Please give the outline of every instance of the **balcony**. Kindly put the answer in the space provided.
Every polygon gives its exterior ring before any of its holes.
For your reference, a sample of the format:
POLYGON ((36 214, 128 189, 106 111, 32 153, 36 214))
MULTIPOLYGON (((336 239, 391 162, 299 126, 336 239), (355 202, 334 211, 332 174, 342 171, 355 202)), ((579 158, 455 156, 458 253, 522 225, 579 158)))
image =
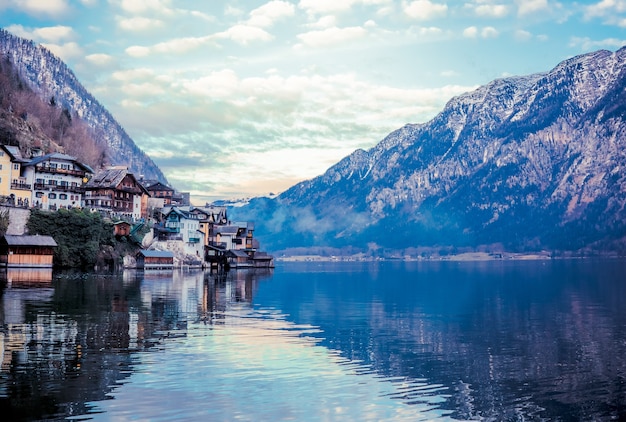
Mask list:
POLYGON ((63 174, 75 176, 83 178, 85 175, 85 171, 60 168, 56 166, 47 166, 43 165, 41 166, 37 166, 36 169, 37 172, 57 174, 63 174))
POLYGON ((21 183, 17 182, 19 183, 11 183, 11 189, 14 190, 26 190, 30 191, 31 189, 32 184, 21 183))
POLYGON ((34 190, 45 190, 62 191, 76 193, 82 193, 86 190, 83 187, 79 186, 63 185, 59 184, 35 183, 34 186, 34 190))

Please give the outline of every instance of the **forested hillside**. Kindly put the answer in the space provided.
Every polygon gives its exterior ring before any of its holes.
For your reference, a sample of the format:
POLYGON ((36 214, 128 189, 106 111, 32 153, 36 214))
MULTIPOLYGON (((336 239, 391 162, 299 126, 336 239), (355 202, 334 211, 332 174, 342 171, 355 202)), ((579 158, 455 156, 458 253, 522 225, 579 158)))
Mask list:
POLYGON ((54 97, 50 97, 46 102, 24 82, 8 58, 4 57, 0 62, 0 143, 17 146, 21 149, 23 156, 28 157, 32 148, 39 148, 46 152, 62 152, 76 157, 93 168, 98 168, 109 163, 106 151, 106 144, 97 138, 87 124, 69 110, 61 106, 54 97))
MULTIPOLYGON (((65 63, 44 47, 33 42, 13 35, 0 27, 0 60, 12 63, 14 70, 22 80, 22 88, 30 88, 43 102, 57 107, 73 121, 79 118, 90 131, 90 135, 96 142, 97 148, 104 148, 104 161, 114 165, 123 165, 128 167, 132 172, 167 184, 167 180, 162 172, 147 154, 138 147, 122 127, 97 99, 85 89, 65 63)), ((70 154, 79 148, 71 148, 69 140, 63 140, 66 144, 66 152, 70 154)), ((65 129, 63 129, 63 137, 52 137, 52 141, 60 143, 65 136, 65 129)), ((45 121, 41 124, 49 125, 45 121)), ((59 126, 65 128, 64 123, 59 126)), ((89 151, 90 155, 95 151, 89 151)))

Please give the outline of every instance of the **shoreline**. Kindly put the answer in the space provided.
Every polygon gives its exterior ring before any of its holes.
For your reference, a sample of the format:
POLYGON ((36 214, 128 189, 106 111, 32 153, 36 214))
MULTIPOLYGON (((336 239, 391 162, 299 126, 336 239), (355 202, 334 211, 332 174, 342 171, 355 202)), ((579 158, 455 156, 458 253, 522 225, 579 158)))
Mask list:
POLYGON ((625 257, 613 253, 609 254, 587 255, 571 255, 564 253, 554 257, 550 252, 542 251, 544 252, 524 253, 512 253, 506 252, 498 253, 476 252, 470 252, 446 255, 433 255, 425 257, 414 257, 410 256, 396 257, 374 257, 362 255, 344 256, 302 255, 284 256, 275 256, 275 261, 280 262, 368 262, 391 261, 411 262, 430 261, 470 262, 489 261, 509 261, 513 260, 520 261, 543 260, 574 259, 604 258, 617 259, 625 257))

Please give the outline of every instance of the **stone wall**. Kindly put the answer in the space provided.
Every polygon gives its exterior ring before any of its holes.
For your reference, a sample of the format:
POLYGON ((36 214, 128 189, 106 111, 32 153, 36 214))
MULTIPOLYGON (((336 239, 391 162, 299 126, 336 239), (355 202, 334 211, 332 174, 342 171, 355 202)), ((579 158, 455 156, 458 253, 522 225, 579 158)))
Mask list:
POLYGON ((21 235, 25 234, 26 224, 30 216, 30 210, 28 209, 0 206, 0 211, 9 210, 9 226, 6 234, 11 235, 21 235))

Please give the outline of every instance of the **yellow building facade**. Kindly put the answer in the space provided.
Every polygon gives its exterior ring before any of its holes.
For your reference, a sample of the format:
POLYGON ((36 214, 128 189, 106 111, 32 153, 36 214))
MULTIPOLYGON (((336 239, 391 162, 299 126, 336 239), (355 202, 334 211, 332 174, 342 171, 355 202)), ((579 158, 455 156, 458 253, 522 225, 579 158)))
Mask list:
POLYGON ((14 201, 14 204, 20 206, 28 206, 31 196, 31 185, 26 183, 26 179, 21 176, 21 165, 27 161, 22 158, 19 148, 14 146, 0 145, 0 202, 5 202, 10 200, 14 201))

